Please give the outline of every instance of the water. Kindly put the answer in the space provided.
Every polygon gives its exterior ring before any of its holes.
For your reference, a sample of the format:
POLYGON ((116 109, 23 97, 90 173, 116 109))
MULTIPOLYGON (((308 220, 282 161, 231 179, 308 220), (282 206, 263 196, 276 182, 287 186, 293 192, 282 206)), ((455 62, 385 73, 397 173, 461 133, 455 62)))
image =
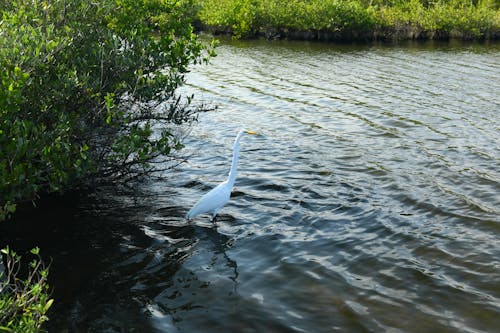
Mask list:
POLYGON ((18 227, 2 231, 3 239, 27 247, 37 243, 52 261, 51 274, 56 301, 48 328, 52 332, 491 332, 500 328, 500 114, 500 45, 434 43, 394 45, 337 45, 297 42, 225 41, 211 65, 193 68, 184 91, 219 107, 217 111, 202 114, 185 142, 189 160, 165 178, 147 180, 127 188, 109 187, 88 196, 45 203, 35 212, 18 217, 18 227), (241 127, 259 132, 259 136, 244 136, 241 142, 239 172, 231 202, 221 211, 216 228, 205 215, 188 225, 182 216, 201 195, 225 178, 228 173, 234 136, 241 127))

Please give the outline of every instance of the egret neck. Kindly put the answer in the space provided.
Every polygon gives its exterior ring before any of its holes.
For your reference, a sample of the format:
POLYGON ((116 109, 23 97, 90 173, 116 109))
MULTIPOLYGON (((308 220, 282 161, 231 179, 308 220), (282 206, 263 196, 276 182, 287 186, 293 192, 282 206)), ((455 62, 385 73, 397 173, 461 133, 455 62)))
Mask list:
POLYGON ((244 134, 248 134, 253 135, 257 134, 256 132, 252 131, 245 130, 241 130, 238 134, 235 140, 233 148, 233 156, 232 163, 228 179, 228 183, 231 187, 234 186, 235 179, 236 179, 238 160, 239 148, 239 144, 240 140, 243 135, 244 134))
POLYGON ((245 131, 241 130, 238 134, 235 140, 233 148, 233 156, 232 163, 228 179, 228 182, 231 187, 233 186, 236 178, 237 171, 239 144, 241 138, 245 131))

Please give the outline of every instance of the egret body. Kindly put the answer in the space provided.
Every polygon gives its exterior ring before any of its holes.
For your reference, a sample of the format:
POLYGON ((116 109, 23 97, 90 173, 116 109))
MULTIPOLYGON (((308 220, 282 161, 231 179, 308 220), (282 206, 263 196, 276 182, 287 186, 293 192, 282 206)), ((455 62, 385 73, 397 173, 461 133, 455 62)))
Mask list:
POLYGON ((227 179, 201 197, 197 203, 190 209, 186 216, 187 220, 201 214, 207 213, 212 215, 212 220, 214 221, 217 214, 222 207, 229 201, 231 192, 233 188, 236 179, 239 149, 239 144, 241 137, 245 134, 256 134, 255 132, 242 130, 236 136, 233 149, 233 157, 230 171, 227 179))

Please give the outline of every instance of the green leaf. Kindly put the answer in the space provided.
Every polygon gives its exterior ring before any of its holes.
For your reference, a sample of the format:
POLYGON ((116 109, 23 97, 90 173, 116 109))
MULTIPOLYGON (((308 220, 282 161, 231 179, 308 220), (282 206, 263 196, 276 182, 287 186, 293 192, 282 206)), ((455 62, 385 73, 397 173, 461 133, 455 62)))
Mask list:
POLYGON ((116 174, 131 175, 138 170, 137 166, 145 160, 170 151, 168 141, 157 144, 161 139, 154 136, 156 127, 135 134, 133 128, 138 122, 158 124, 157 119, 167 119, 174 126, 195 120, 188 108, 190 100, 184 106, 175 100, 176 90, 184 81, 183 76, 189 66, 204 58, 204 47, 194 34, 190 22, 194 14, 191 1, 151 0, 105 0, 99 1, 77 0, 51 0, 39 1, 11 0, 2 2, 0 18, 1 41, 0 54, 0 182, 1 186, 0 203, 13 202, 11 206, 0 206, 0 221, 15 210, 15 202, 32 200, 40 193, 63 191, 78 184, 96 180, 88 175, 98 175, 98 170, 117 170, 116 174), (168 106, 164 108, 148 107, 154 104, 168 106), (122 163, 129 158, 131 163, 122 163))
POLYGON ((43 313, 45 313, 49 310, 52 305, 54 301, 54 299, 49 299, 45 305, 43 311, 43 313))

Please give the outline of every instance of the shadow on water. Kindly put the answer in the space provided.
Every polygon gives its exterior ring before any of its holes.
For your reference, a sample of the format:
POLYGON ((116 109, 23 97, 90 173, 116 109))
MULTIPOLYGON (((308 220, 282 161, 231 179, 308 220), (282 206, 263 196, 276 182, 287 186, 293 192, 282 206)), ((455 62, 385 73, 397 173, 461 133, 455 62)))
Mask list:
MULTIPOLYGON (((251 50, 256 48, 269 49, 273 47, 277 47, 289 50, 300 51, 306 51, 312 54, 335 50, 335 52, 356 52, 371 49, 384 49, 393 50, 398 49, 428 51, 446 51, 455 52, 459 50, 468 50, 474 52, 498 52, 500 49, 500 42, 496 40, 474 40, 466 41, 457 39, 443 40, 402 40, 370 41, 338 41, 334 43, 329 42, 290 40, 268 40, 264 38, 245 40, 240 40, 225 36, 217 36, 224 46, 228 45, 240 49, 246 49, 251 50)), ((209 40, 212 38, 208 36, 201 36, 209 40)))
POLYGON ((209 223, 201 226, 189 224, 181 219, 173 223, 167 219, 172 216, 184 216, 177 206, 158 208, 154 223, 148 223, 142 214, 148 197, 135 188, 132 192, 107 188, 94 195, 72 193, 61 197, 47 197, 39 201, 36 208, 27 207, 12 220, 0 225, 0 247, 8 245, 21 255, 36 246, 40 247, 44 263, 50 263, 49 282, 55 302, 49 313, 50 320, 47 327, 50 332, 162 332, 175 330, 173 323, 176 319, 175 313, 197 308, 183 293, 195 294, 198 289, 207 288, 209 283, 199 278, 199 272, 183 267, 184 262, 200 251, 212 258, 206 262, 198 262, 209 270, 220 261, 228 268, 228 281, 232 286, 232 293, 236 292, 238 273, 237 265, 226 253, 226 249, 231 246, 230 238, 218 232, 216 227, 209 223), (203 249, 199 250, 199 243, 203 243, 203 249))

